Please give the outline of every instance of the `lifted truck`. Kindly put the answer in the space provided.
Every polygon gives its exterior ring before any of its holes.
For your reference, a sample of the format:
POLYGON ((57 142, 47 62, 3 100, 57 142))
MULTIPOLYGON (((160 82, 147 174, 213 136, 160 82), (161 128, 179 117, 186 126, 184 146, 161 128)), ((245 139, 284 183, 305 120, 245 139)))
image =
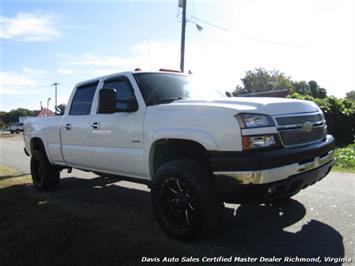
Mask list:
POLYGON ((165 72, 142 72, 136 71, 119 73, 82 82, 75 86, 64 115, 30 121, 25 124, 25 152, 31 155, 31 170, 34 186, 41 191, 53 190, 58 186, 61 169, 74 168, 109 175, 123 176, 148 185, 151 189, 152 205, 159 224, 172 237, 183 240, 192 240, 214 230, 223 215, 223 202, 238 203, 273 201, 291 197, 304 188, 325 177, 333 165, 334 138, 327 134, 327 128, 323 113, 317 105, 308 101, 274 98, 227 98, 197 82, 189 75, 165 72))

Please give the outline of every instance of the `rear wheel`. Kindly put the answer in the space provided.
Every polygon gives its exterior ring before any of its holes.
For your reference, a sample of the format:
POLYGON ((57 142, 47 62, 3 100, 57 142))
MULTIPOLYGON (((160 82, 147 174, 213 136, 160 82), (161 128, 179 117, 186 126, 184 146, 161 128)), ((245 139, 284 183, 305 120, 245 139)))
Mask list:
POLYGON ((218 197, 214 188, 211 176, 199 163, 192 160, 178 160, 171 161, 159 168, 154 179, 151 192, 153 208, 159 223, 167 234, 179 240, 191 241, 198 237, 215 232, 218 227, 218 223, 222 220, 224 207, 222 202, 218 197))
POLYGON ((46 156, 43 152, 37 151, 33 151, 31 159, 31 172, 33 183, 36 188, 41 191, 48 191, 56 189, 58 185, 60 176, 60 172, 59 168, 51 164, 48 160, 46 156))

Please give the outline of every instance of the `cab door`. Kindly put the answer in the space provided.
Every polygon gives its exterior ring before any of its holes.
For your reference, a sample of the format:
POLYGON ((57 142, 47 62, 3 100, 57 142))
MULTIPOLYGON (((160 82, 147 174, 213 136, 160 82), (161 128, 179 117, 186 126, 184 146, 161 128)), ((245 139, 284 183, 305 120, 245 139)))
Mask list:
MULTIPOLYGON (((115 89, 117 101, 115 111, 111 113, 100 113, 99 107, 93 116, 92 121, 93 128, 91 137, 92 151, 92 165, 99 171, 114 173, 119 175, 136 176, 138 177, 144 175, 144 170, 143 159, 144 155, 143 136, 143 130, 144 108, 140 107, 133 111, 128 109, 126 101, 134 101, 138 104, 131 82, 126 76, 118 76, 105 80, 101 89, 115 89)), ((97 100, 100 104, 100 99, 97 100)))
POLYGON ((76 166, 86 168, 92 168, 91 145, 91 131, 92 133, 91 122, 92 118, 91 113, 92 105, 95 93, 98 83, 98 81, 78 86, 72 99, 69 112, 66 112, 61 128, 61 133, 62 151, 64 159, 70 166, 76 166))

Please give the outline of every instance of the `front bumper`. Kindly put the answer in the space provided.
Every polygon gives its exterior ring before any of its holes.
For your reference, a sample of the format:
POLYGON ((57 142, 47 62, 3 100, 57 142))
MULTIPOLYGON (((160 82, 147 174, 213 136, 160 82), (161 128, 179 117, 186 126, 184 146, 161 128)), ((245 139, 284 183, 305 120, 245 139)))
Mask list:
POLYGON ((226 177, 220 177, 215 179, 217 187, 217 191, 224 201, 230 203, 236 203, 240 204, 254 202, 266 202, 286 197, 291 196, 310 185, 311 185, 325 177, 330 171, 334 161, 333 161, 313 170, 292 176, 284 180, 266 184, 261 184, 257 185, 253 184, 243 185, 239 184, 233 179, 226 177))
POLYGON ((214 174, 218 192, 226 202, 245 203, 243 202, 270 200, 295 194, 300 190, 326 176, 334 163, 334 139, 331 135, 327 135, 324 141, 316 144, 303 147, 267 151, 210 153, 210 165, 214 174))

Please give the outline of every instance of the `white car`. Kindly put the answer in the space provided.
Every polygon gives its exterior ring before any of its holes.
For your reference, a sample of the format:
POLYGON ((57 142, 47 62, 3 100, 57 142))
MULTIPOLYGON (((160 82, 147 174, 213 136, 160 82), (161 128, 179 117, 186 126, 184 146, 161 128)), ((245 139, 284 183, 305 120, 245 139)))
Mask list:
POLYGON ((147 184, 151 189, 152 205, 161 227, 171 236, 178 239, 190 240, 209 232, 220 222, 223 212, 223 202, 242 203, 257 201, 264 202, 288 198, 327 175, 333 164, 334 137, 327 135, 327 128, 323 113, 317 105, 309 101, 275 98, 227 98, 197 82, 189 75, 167 72, 145 72, 135 71, 115 74, 79 83, 74 88, 64 115, 30 121, 25 124, 25 152, 31 155, 31 170, 34 186, 40 190, 51 190, 57 188, 61 169, 76 168, 108 175, 124 176, 128 179, 147 184))
POLYGON ((17 133, 15 134, 19 134, 19 133, 24 131, 24 124, 19 122, 17 122, 12 124, 11 124, 9 128, 9 129, 11 133, 12 134, 17 133))

